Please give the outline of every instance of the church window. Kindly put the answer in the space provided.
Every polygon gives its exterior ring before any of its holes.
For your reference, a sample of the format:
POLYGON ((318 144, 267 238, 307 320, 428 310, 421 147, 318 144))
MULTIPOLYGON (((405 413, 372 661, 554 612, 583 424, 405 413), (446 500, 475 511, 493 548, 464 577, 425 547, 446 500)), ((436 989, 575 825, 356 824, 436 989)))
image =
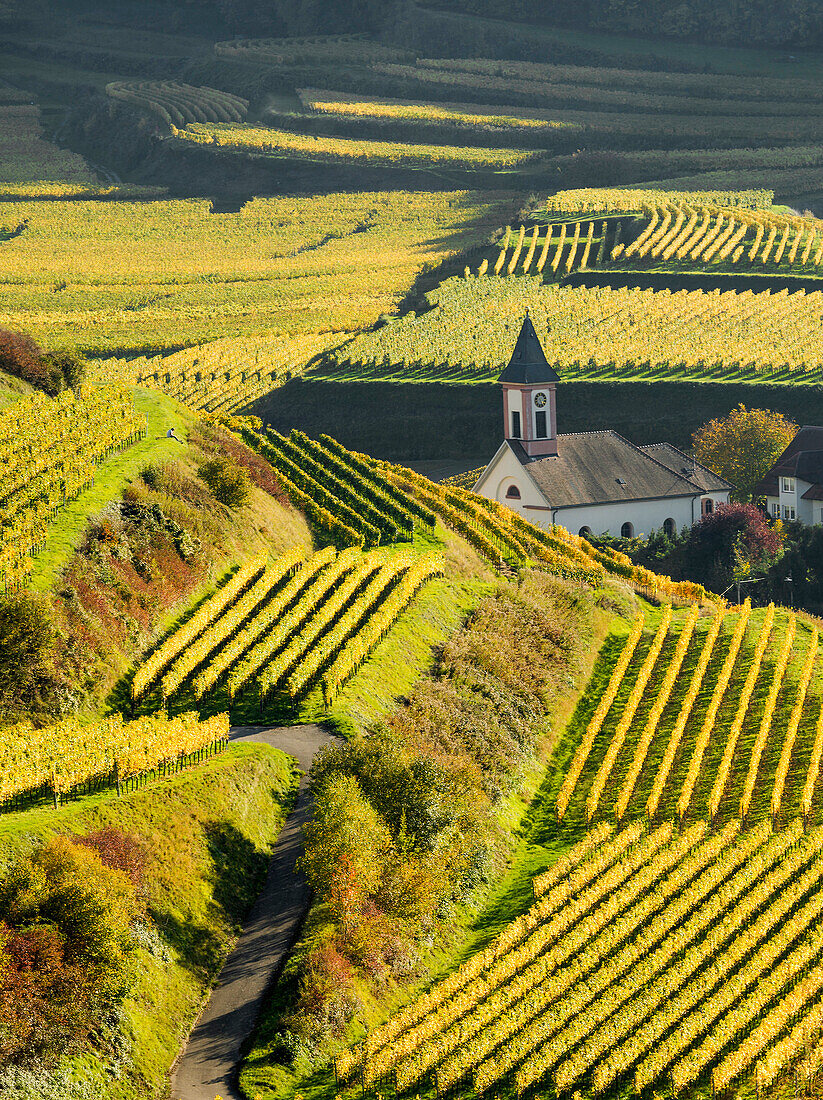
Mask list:
POLYGON ((592 533, 591 528, 587 526, 582 526, 578 532, 578 536, 582 538, 587 538, 591 537, 592 533))
POLYGON ((663 531, 666 536, 673 537, 675 533, 676 527, 675 522, 673 518, 667 518, 663 524, 663 531))
POLYGON ((634 528, 632 523, 628 521, 622 524, 621 531, 621 538, 632 538, 634 534, 634 528))
POLYGON ((520 411, 512 411, 511 415, 512 421, 512 438, 519 439, 521 436, 520 411))
POLYGON ((521 499, 521 494, 519 488, 513 484, 508 487, 506 494, 507 499, 521 499))
POLYGON ((713 513, 713 500, 710 498, 705 498, 702 503, 703 503, 703 514, 708 515, 713 513))
POLYGON ((536 438, 541 439, 547 438, 547 416, 545 411, 538 411, 535 415, 535 426, 536 438))

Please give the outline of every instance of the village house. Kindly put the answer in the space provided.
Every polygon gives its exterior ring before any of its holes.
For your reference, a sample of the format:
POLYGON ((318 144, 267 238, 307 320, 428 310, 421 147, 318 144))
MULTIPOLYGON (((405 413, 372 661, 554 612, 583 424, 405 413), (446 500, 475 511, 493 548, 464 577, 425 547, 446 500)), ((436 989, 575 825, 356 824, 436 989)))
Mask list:
POLYGON ((798 432, 757 487, 755 495, 765 497, 767 512, 772 516, 791 521, 796 520, 808 525, 823 523, 823 426, 804 426, 798 432))

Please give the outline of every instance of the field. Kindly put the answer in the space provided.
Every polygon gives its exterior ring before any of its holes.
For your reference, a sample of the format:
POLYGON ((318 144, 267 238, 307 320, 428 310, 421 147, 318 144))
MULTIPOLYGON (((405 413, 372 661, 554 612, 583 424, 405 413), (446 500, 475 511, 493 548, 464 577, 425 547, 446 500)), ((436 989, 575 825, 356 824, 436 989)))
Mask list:
POLYGON ((182 883, 164 867, 155 953, 143 952, 134 1018, 135 1080, 112 1084, 111 1100, 162 1092, 166 1069, 249 896, 291 785, 282 764, 225 747, 230 723, 325 723, 351 738, 348 798, 380 842, 360 896, 352 859, 335 868, 353 876, 316 905, 256 1037, 247 1035, 245 1082, 261 1100, 626 1095, 818 1094, 823 1028, 823 681, 817 620, 786 608, 731 607, 709 591, 657 576, 559 529, 542 530, 454 483, 435 484, 402 463, 420 457, 478 467, 500 442, 498 378, 527 310, 560 377, 560 432, 614 427, 640 443, 668 437, 683 447, 698 424, 744 400, 815 421, 823 412, 823 55, 613 36, 389 3, 368 31, 371 5, 119 3, 114 10, 44 0, 16 24, 0 5, 0 325, 30 333, 45 349, 89 356, 87 389, 52 400, 0 386, 0 592, 33 589, 56 627, 49 680, 37 681, 0 748, 0 833, 30 836, 91 812, 142 830, 138 807, 166 807, 182 883), (220 498, 204 471, 221 456, 250 494, 243 503, 220 498), (249 781, 251 830, 228 810, 235 782, 249 781), (315 1016, 301 1039, 296 1005, 312 1000, 315 1016), (393 776, 392 798, 369 788, 370 775, 393 776), (217 831, 205 825, 208 784, 215 793, 217 831), (536 594, 557 605, 556 621, 541 619, 536 594), (264 431, 231 416, 256 412, 264 431))
POLYGON ((155 354, 220 338, 353 332, 395 308, 423 265, 435 265, 457 250, 479 244, 515 202, 514 196, 448 192, 417 195, 402 193, 252 200, 236 213, 213 213, 207 200, 139 202, 5 203, 1 209, 6 225, 25 225, 24 231, 2 243, 3 271, 0 280, 0 324, 29 332, 48 349, 71 347, 93 356, 155 354))
POLYGON ((580 740, 557 803, 558 816, 569 825, 603 820, 674 819, 685 823, 707 818, 719 825, 737 817, 748 825, 766 820, 785 823, 801 815, 815 824, 821 822, 820 749, 820 667, 816 631, 784 610, 744 609, 717 619, 660 621, 657 632, 647 632, 606 656, 596 675, 599 683, 611 682, 612 690, 604 695, 602 707, 584 719, 585 709, 578 714, 580 740), (623 678, 609 667, 618 652, 626 664, 623 678))
POLYGON ((545 284, 540 276, 513 277, 485 275, 450 279, 428 294, 429 312, 411 315, 340 345, 311 374, 326 379, 477 382, 496 380, 514 345, 526 308, 530 311, 548 359, 565 380, 623 379, 820 383, 822 354, 821 292, 783 289, 774 294, 749 290, 701 291, 545 284))
POLYGON ((811 1041, 820 1017, 823 939, 817 925, 823 902, 818 830, 806 836, 798 821, 776 834, 761 826, 741 834, 736 822, 712 835, 702 822, 676 836, 668 823, 646 834, 641 824, 615 834, 607 828, 593 831, 534 882, 535 903, 484 949, 369 1036, 367 1043, 337 1059, 337 1078, 376 1093, 390 1085, 403 1095, 436 1081, 436 1088, 475 1092, 512 1087, 518 1094, 550 1086, 558 1093, 583 1087, 599 1094, 609 1087, 633 1084, 637 1091, 669 1076, 679 1094, 697 1081, 724 1089, 755 1072, 759 1088, 772 1083, 798 1058, 800 1078, 806 1085, 816 1073, 819 1057, 811 1041))
POLYGON ((302 135, 281 130, 239 125, 193 123, 176 132, 176 139, 225 151, 289 159, 306 160, 333 165, 339 162, 354 162, 371 165, 393 165, 449 169, 510 171, 537 159, 538 154, 528 150, 468 148, 369 141, 302 135))

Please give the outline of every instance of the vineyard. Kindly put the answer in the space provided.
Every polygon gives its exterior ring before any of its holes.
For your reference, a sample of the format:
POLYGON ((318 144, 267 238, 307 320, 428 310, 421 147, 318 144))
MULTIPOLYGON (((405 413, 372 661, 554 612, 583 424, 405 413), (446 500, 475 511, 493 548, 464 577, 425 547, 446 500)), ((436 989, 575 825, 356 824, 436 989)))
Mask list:
POLYGON ((25 581, 32 569, 31 557, 44 545, 48 527, 60 508, 93 483, 96 467, 110 455, 126 447, 145 435, 146 419, 137 413, 128 393, 111 387, 86 387, 78 398, 68 391, 53 399, 38 395, 14 403, 0 414, 0 588, 15 588, 25 581))
POLYGON ((164 356, 101 360, 94 367, 96 376, 102 381, 116 378, 122 383, 156 388, 192 408, 211 413, 224 413, 239 409, 302 373, 307 363, 315 356, 335 346, 346 333, 325 333, 300 336, 262 335, 256 340, 224 339, 190 348, 164 356))
POLYGON ((332 164, 346 162, 419 167, 435 167, 501 171, 518 169, 539 158, 539 154, 531 150, 443 146, 362 140, 306 135, 278 129, 215 123, 211 124, 195 123, 174 132, 176 140, 234 152, 292 159, 304 159, 332 164))
POLYGON ((585 708, 578 714, 580 737, 556 801, 557 818, 572 827, 603 819, 675 819, 683 823, 702 817, 717 822, 739 819, 743 825, 764 820, 780 823, 799 816, 808 822, 823 822, 820 764, 823 751, 823 722, 818 634, 788 612, 773 608, 753 610, 746 606, 698 619, 696 607, 685 616, 666 611, 653 632, 645 631, 640 618, 620 649, 604 656, 603 678, 609 662, 614 662, 606 689, 587 721, 585 708))
POLYGON ((704 270, 713 270, 713 265, 733 270, 760 267, 770 270, 790 270, 800 273, 818 270, 823 260, 823 222, 767 211, 727 210, 704 202, 689 204, 679 201, 650 206, 641 233, 630 244, 615 243, 608 254, 611 263, 623 264, 627 262, 651 264, 676 262, 680 271, 685 263, 699 263, 704 270))
POLYGON ((48 795, 58 807, 62 798, 111 786, 130 788, 153 773, 158 776, 170 774, 225 747, 229 733, 228 715, 223 714, 201 721, 195 713, 185 713, 173 719, 157 713, 128 722, 116 715, 84 726, 73 718, 43 729, 24 723, 5 729, 0 749, 0 809, 16 809, 39 795, 48 795))
POLYGON ((183 127, 190 123, 239 123, 245 119, 248 109, 248 100, 213 88, 192 86, 174 81, 141 81, 137 82, 112 82, 106 86, 106 94, 112 98, 145 110, 156 116, 170 129, 174 127, 183 127))
POLYGON ((805 834, 797 819, 773 834, 767 823, 742 833, 735 819, 713 833, 700 821, 676 835, 669 823, 647 831, 640 822, 617 833, 608 823, 592 831, 534 882, 535 903, 484 949, 368 1036, 364 1043, 336 1059, 337 1083, 361 1084, 369 1092, 417 1093, 432 1080, 438 1092, 457 1087, 483 1094, 511 1087, 518 1093, 553 1086, 558 1094, 587 1087, 596 1095, 616 1086, 632 1085, 635 1091, 668 1081, 676 1094, 699 1080, 719 1090, 754 1077, 762 1087, 796 1064, 806 1085, 819 1061, 816 1051, 823 989, 823 863, 820 828, 805 834))
POLYGON ((442 560, 425 548, 437 522, 464 538, 493 567, 503 569, 532 562, 559 575, 597 586, 607 574, 621 576, 634 586, 685 605, 696 599, 713 609, 718 600, 698 586, 669 580, 636 566, 616 551, 598 549, 558 527, 546 532, 509 509, 456 487, 439 486, 419 474, 348 451, 328 436, 315 441, 296 430, 287 437, 271 431, 261 437, 245 429, 243 438, 271 463, 284 490, 308 520, 320 549, 307 559, 299 548, 269 563, 265 556, 245 563, 137 668, 131 682, 132 705, 144 708, 212 705, 215 700, 284 700, 296 703, 317 686, 327 707, 412 601, 420 587, 443 570, 442 560))
POLYGON ((532 117, 524 112, 507 115, 497 112, 483 114, 481 109, 470 105, 448 105, 379 98, 370 98, 340 92, 309 88, 300 88, 298 94, 305 109, 324 115, 442 125, 452 125, 463 130, 493 133, 503 130, 519 137, 526 135, 548 134, 556 130, 573 130, 574 128, 548 118, 532 117))
POLYGON ((437 266, 452 250, 479 245, 495 225, 508 218, 519 197, 502 192, 490 195, 460 191, 412 194, 401 192, 253 199, 234 213, 213 213, 209 200, 4 202, 2 226, 24 230, 2 242, 3 272, 0 326, 28 332, 48 350, 73 348, 97 357, 153 356, 225 338, 242 340, 241 355, 259 340, 264 369, 270 353, 279 372, 281 358, 292 360, 285 338, 350 333, 374 323, 381 313, 394 310, 423 265, 437 266))
MULTIPOLYGON (((655 290, 626 287, 566 287, 544 283, 540 275, 512 278, 492 275, 448 279, 428 295, 432 309, 418 316, 410 315, 338 346, 317 371, 317 377, 415 380, 434 379, 464 382, 495 381, 514 344, 525 312, 528 308, 549 361, 566 380, 623 378, 758 381, 820 382, 823 359, 823 332, 820 325, 823 292, 788 292, 655 290)), ((523 250, 533 248, 524 234, 523 250)))
POLYGON ((170 636, 137 670, 131 686, 135 703, 155 691, 163 705, 181 692, 198 703, 219 687, 233 700, 241 691, 251 690, 262 700, 276 691, 295 701, 317 682, 328 706, 410 603, 422 585, 441 572, 442 564, 435 556, 349 549, 338 554, 329 546, 304 560, 303 551, 293 551, 271 563, 258 559, 239 569, 181 628, 170 636))

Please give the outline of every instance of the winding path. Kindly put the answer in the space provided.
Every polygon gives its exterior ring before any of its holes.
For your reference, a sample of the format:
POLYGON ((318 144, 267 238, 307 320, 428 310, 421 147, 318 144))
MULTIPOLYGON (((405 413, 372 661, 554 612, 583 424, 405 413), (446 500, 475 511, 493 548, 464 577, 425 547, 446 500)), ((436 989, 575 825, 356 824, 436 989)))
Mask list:
POLYGON ((269 744, 296 758, 302 772, 297 801, 278 838, 264 887, 247 919, 237 945, 226 960, 216 984, 171 1072, 171 1095, 174 1100, 243 1100, 236 1080, 244 1045, 253 1029, 267 991, 294 942, 309 901, 309 889, 304 877, 295 871, 295 863, 302 850, 302 826, 309 816, 309 803, 306 774, 317 751, 334 739, 315 724, 292 727, 239 727, 232 729, 231 740, 269 744))

